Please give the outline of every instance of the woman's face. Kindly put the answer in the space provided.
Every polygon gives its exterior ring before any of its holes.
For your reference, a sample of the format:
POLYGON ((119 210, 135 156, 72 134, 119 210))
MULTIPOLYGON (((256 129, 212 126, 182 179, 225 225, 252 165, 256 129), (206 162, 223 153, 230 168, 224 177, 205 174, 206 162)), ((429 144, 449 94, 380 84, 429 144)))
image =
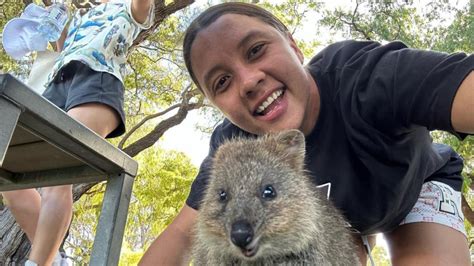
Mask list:
POLYGON ((285 34, 256 18, 234 14, 226 14, 198 33, 191 47, 191 58, 192 68, 199 84, 210 101, 223 112, 225 116, 242 129, 255 134, 260 134, 287 129, 300 129, 307 135, 312 131, 316 121, 319 104, 319 99, 316 84, 303 66, 303 55, 289 34, 285 34))

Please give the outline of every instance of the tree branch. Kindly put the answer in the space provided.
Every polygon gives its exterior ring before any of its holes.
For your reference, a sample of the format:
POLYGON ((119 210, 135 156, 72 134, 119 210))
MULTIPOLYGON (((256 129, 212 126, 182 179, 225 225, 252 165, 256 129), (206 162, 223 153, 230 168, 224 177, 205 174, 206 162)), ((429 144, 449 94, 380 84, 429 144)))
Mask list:
POLYGON ((144 118, 138 123, 135 125, 128 131, 126 133, 119 143, 117 148, 123 148, 124 143, 128 140, 130 136, 144 124, 148 121, 155 118, 163 115, 179 107, 183 104, 179 103, 169 107, 163 111, 153 114, 149 115, 144 118))
POLYGON ((170 15, 194 3, 194 0, 177 0, 170 4, 166 6, 164 5, 164 1, 155 1, 155 20, 153 24, 149 29, 142 31, 134 41, 132 47, 136 46, 149 37, 151 33, 155 31, 164 19, 165 19, 170 15))
POLYGON ((150 147, 159 140, 162 136, 168 129, 181 123, 186 117, 189 111, 202 107, 202 101, 197 103, 187 104, 181 105, 178 111, 175 115, 160 122, 153 130, 143 137, 122 150, 126 153, 132 157, 136 156, 140 152, 150 147))
POLYGON ((351 21, 348 21, 343 18, 343 14, 342 12, 338 15, 338 19, 345 24, 351 27, 350 28, 350 29, 355 31, 358 32, 363 35, 365 39, 370 40, 371 40, 370 34, 366 32, 359 28, 358 23, 357 25, 356 19, 358 16, 358 11, 359 3, 360 2, 356 1, 356 6, 353 12, 352 11, 352 15, 350 15, 351 21))

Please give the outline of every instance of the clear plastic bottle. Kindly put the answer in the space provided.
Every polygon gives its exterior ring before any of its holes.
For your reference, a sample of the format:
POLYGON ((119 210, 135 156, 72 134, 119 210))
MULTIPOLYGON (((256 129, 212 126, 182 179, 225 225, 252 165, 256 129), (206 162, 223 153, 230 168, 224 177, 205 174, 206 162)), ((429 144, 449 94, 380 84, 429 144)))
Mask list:
POLYGON ((58 40, 67 22, 68 18, 67 6, 63 3, 55 1, 52 6, 49 7, 49 12, 41 18, 40 24, 38 27, 38 31, 43 35, 51 42, 58 40))

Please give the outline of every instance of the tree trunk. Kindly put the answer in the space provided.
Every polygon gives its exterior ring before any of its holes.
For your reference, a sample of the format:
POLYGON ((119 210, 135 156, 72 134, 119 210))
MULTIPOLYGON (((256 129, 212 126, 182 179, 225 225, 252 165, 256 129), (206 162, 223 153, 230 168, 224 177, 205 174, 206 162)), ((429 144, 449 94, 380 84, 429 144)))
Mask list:
POLYGON ((23 265, 26 259, 26 254, 28 254, 30 249, 30 245, 28 240, 26 236, 15 221, 8 208, 4 208, 4 209, 0 211, 0 261, 1 261, 0 265, 23 265))

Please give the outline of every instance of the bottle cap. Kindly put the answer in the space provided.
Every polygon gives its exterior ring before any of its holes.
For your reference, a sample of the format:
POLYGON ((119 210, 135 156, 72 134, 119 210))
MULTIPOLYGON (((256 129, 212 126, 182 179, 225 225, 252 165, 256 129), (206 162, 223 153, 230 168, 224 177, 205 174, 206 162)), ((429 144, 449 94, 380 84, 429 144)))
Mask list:
POLYGON ((40 17, 44 14, 49 12, 47 10, 33 3, 27 6, 19 18, 15 18, 9 21, 5 26, 2 35, 2 43, 5 50, 11 57, 18 60, 19 59, 31 51, 45 51, 49 42, 40 34, 38 34, 37 28, 40 23, 40 17))

